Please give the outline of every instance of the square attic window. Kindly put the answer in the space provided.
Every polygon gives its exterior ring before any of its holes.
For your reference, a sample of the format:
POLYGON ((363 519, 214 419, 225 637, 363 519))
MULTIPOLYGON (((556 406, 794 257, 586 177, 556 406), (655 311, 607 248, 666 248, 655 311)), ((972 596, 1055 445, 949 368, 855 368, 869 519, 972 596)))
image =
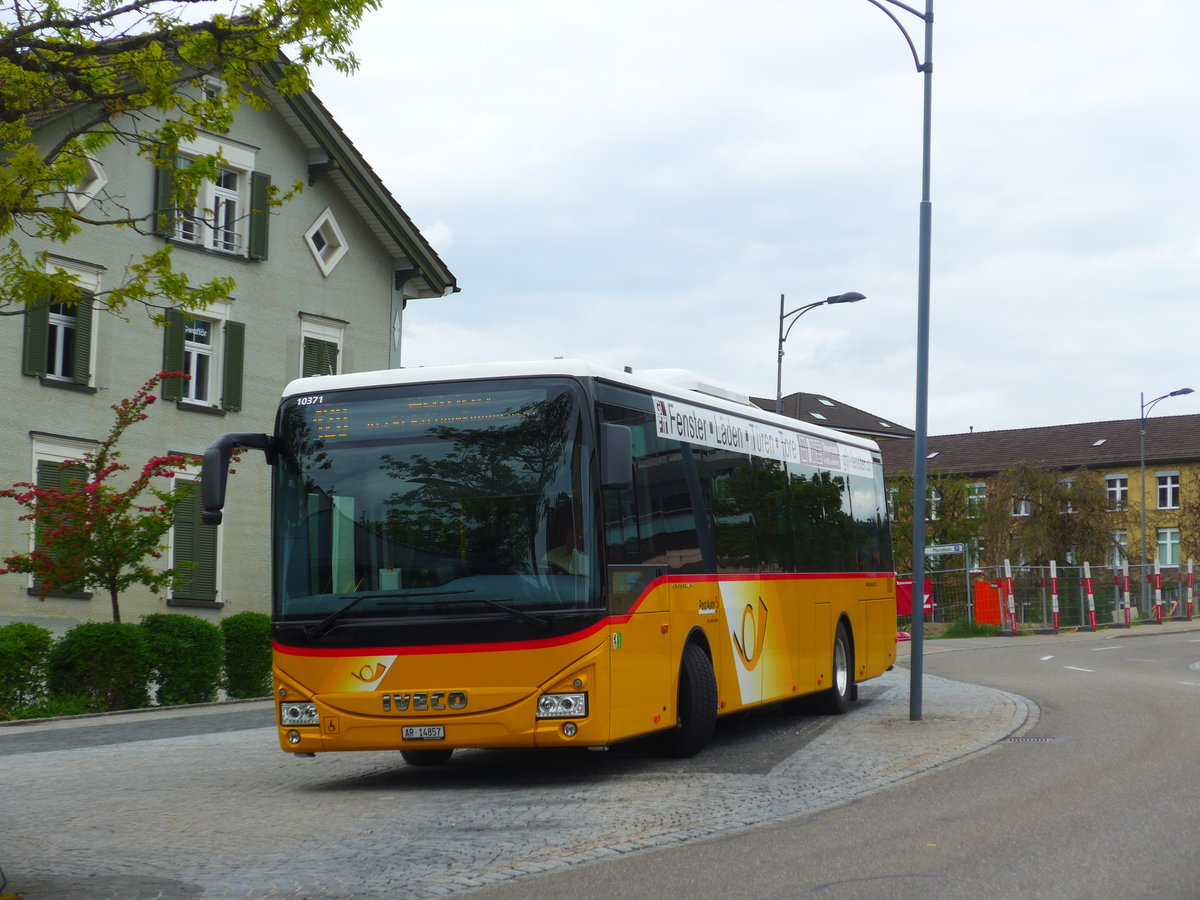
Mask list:
POLYGON ((99 162, 89 157, 85 161, 87 168, 86 173, 79 183, 68 189, 67 196, 69 201, 76 212, 80 212, 91 202, 95 199, 107 183, 107 176, 99 162))
POLYGON ((348 245, 339 227, 330 210, 327 207, 305 233, 305 240, 323 274, 328 276, 348 250, 348 245))
POLYGON ((825 406, 832 407, 837 405, 832 401, 823 397, 817 397, 817 400, 825 406))
POLYGON ((818 420, 827 421, 827 417, 820 413, 814 411, 810 411, 810 416, 818 420))

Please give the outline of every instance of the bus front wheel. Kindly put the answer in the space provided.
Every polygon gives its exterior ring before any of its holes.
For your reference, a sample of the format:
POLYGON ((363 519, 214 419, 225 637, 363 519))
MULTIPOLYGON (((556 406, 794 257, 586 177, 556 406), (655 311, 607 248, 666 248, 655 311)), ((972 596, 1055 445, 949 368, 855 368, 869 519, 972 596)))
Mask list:
POLYGON ((832 667, 832 684, 828 689, 817 696, 818 705, 821 712, 828 714, 841 714, 847 711, 857 692, 853 679, 853 645, 844 622, 839 622, 837 629, 833 648, 832 667))
POLYGON ((686 645, 681 660, 677 706, 677 724, 675 728, 658 736, 655 749, 659 755, 680 758, 692 757, 706 746, 713 733, 717 716, 717 687, 712 665, 707 654, 698 644, 686 645))
POLYGON ((401 756, 408 765, 429 767, 444 765, 449 761, 453 753, 453 749, 428 749, 424 750, 401 750, 401 756))

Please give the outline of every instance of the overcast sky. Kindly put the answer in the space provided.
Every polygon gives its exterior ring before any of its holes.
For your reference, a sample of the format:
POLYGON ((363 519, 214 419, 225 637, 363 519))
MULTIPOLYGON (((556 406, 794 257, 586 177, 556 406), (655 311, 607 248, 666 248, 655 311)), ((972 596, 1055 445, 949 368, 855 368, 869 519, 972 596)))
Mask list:
MULTIPOLYGON (((909 426, 915 424, 915 354, 922 80, 897 26, 866 0, 391 0, 368 18, 355 44, 362 68, 351 80, 331 72, 318 75, 317 93, 457 277, 461 294, 408 304, 404 353, 406 366, 570 356, 617 368, 687 367, 751 395, 774 396, 780 293, 790 309, 852 289, 868 296, 862 303, 817 308, 797 321, 785 349, 783 390, 820 392, 909 426)), ((936 434, 1139 417, 1139 402, 1187 385, 1199 393, 1162 401, 1153 415, 1200 413, 1200 49, 1200 4, 1193 0, 937 0, 933 53, 933 248, 929 432, 936 434)), ((921 51, 924 24, 896 9, 921 51)))

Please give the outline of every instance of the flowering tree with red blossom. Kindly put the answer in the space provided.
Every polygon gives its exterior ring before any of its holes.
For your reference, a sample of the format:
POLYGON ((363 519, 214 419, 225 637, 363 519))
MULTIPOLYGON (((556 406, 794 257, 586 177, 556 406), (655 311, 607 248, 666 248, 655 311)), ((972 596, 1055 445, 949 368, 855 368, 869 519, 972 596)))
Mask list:
POLYGON ((66 488, 21 483, 0 491, 0 497, 10 497, 28 511, 19 518, 33 523, 37 538, 35 550, 6 557, 0 573, 33 574, 42 600, 50 591, 77 591, 88 587, 109 592, 114 622, 120 622, 119 595, 134 583, 157 589, 170 584, 175 575, 174 569, 157 567, 150 561, 162 558, 164 537, 172 526, 176 506, 189 496, 186 490, 172 490, 172 478, 187 466, 198 462, 198 458, 181 455, 156 456, 149 460, 124 488, 116 485, 127 481, 130 467, 120 462, 119 441, 129 427, 148 418, 148 408, 157 400, 153 390, 165 377, 189 377, 183 373, 162 371, 153 376, 132 396, 113 405, 116 419, 105 440, 81 459, 64 461, 60 466, 67 471, 66 488))

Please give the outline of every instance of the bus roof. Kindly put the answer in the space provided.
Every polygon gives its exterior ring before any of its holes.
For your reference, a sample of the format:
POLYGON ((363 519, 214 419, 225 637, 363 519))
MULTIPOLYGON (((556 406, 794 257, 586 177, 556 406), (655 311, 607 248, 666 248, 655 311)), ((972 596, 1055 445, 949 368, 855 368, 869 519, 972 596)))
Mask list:
POLYGON ((310 377, 293 380, 284 389, 283 398, 320 391, 518 377, 563 376, 599 380, 710 407, 717 410, 874 451, 879 449, 872 440, 777 414, 754 405, 747 396, 681 369, 653 369, 640 373, 610 369, 576 359, 544 360, 406 368, 310 377))

